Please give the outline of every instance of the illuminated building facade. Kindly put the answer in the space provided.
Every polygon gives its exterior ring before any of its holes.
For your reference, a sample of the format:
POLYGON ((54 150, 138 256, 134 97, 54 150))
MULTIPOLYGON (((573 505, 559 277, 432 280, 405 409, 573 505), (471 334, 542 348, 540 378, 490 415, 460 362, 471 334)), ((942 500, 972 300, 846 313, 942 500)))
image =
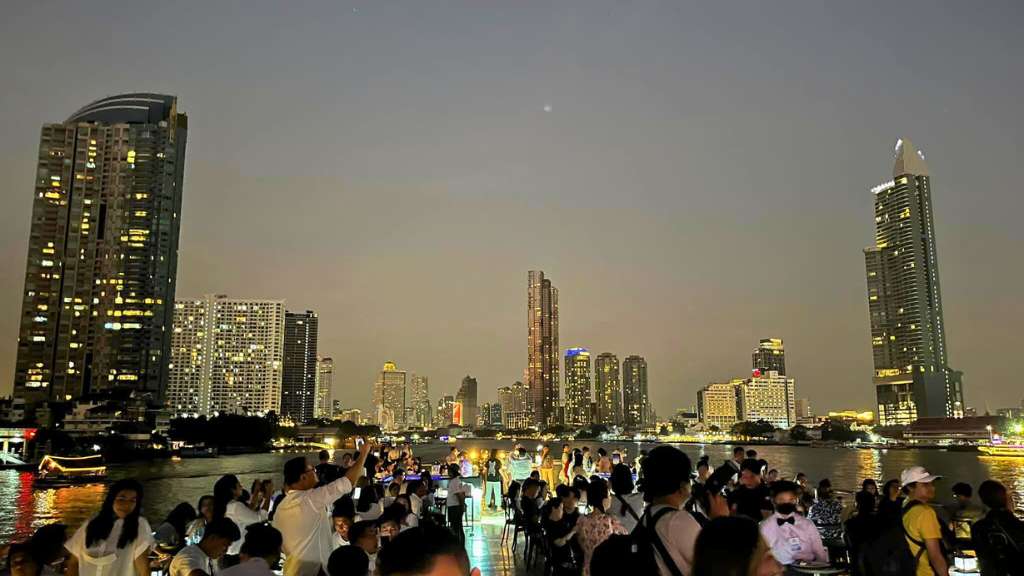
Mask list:
POLYGON ((557 408, 559 404, 559 386, 558 291, 544 275, 543 271, 528 271, 528 364, 526 374, 531 404, 530 408, 534 413, 534 424, 539 428, 562 423, 557 419, 557 408))
POLYGON ((876 391, 879 425, 906 425, 925 417, 963 417, 962 373, 949 368, 939 277, 929 171, 922 154, 907 140, 899 140, 896 147, 893 179, 874 188, 875 245, 864 249, 874 365, 873 381, 876 391))
POLYGON ((314 413, 314 418, 325 419, 330 419, 333 415, 333 405, 332 407, 334 363, 332 358, 328 357, 322 357, 317 359, 316 386, 316 395, 314 413))
POLYGON ((317 381, 318 316, 314 311, 286 312, 285 323, 284 364, 282 382, 281 415, 297 424, 305 423, 313 418, 316 406, 317 381))
POLYGON ((467 375, 462 381, 460 388, 456 396, 456 402, 461 406, 460 415, 460 419, 455 423, 471 428, 475 427, 477 423, 478 409, 477 380, 471 376, 467 375))
POLYGON ((117 388, 147 392, 162 400, 168 377, 188 117, 178 112, 175 96, 141 93, 112 96, 87 105, 62 122, 42 126, 34 185, 32 217, 21 311, 13 396, 25 401, 30 418, 41 401, 64 401, 117 388))
POLYGON ((426 428, 430 427, 432 423, 431 412, 432 414, 432 408, 429 397, 429 382, 428 377, 420 375, 413 374, 411 378, 411 390, 412 418, 408 425, 426 428))
POLYGON ((393 431, 401 429, 405 424, 406 390, 406 372, 398 369, 395 363, 390 361, 385 363, 374 386, 374 398, 375 404, 374 409, 377 421, 382 430, 393 431))
POLYGON ((435 412, 435 427, 445 427, 454 423, 456 401, 454 396, 450 395, 443 395, 439 400, 437 404, 437 408, 435 412))
POLYGON ((180 300, 175 302, 174 311, 168 384, 165 395, 166 404, 174 416, 195 416, 208 414, 210 394, 209 388, 208 357, 210 350, 209 336, 211 328, 208 317, 210 310, 207 300, 180 300))
POLYGON ((766 421, 778 428, 788 429, 796 424, 796 412, 795 379, 784 376, 775 371, 764 373, 756 370, 752 378, 742 381, 739 387, 739 408, 741 420, 753 422, 766 421))
POLYGON ((613 353, 602 353, 596 357, 594 365, 595 409, 595 423, 603 424, 609 426, 622 425, 622 392, 620 376, 620 367, 618 358, 613 353))
POLYGON ((623 423, 626 428, 631 430, 640 429, 647 425, 650 412, 648 404, 648 391, 647 362, 642 356, 632 355, 622 361, 623 405, 623 423))
POLYGON ((760 371, 761 373, 776 372, 781 375, 786 375, 785 360, 785 353, 783 340, 776 338, 761 339, 759 344, 752 354, 752 366, 755 371, 760 371))
POLYGON ((591 387, 591 362, 589 350, 583 348, 571 348, 565 352, 565 403, 564 410, 565 426, 589 426, 592 420, 591 415, 592 392, 591 387))
POLYGON ((709 427, 714 426, 723 431, 727 431, 741 419, 739 403, 739 389, 743 380, 734 380, 730 382, 712 383, 698 391, 697 404, 699 421, 709 427))

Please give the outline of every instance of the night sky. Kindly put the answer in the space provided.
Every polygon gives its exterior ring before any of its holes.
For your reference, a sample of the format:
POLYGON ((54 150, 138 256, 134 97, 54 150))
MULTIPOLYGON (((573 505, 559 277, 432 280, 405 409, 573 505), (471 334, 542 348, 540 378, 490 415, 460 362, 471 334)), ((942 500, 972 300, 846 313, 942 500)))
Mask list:
POLYGON ((8 2, 0 19, 0 395, 11 391, 40 126, 105 95, 139 90, 175 94, 190 123, 178 279, 178 298, 212 293, 286 299, 290 309, 320 312, 320 353, 336 359, 335 386, 345 404, 366 408, 376 373, 386 360, 430 378, 431 396, 454 392, 465 373, 479 378, 482 401, 496 399, 496 388, 521 379, 526 361, 527 270, 543 269, 560 290, 561 345, 647 357, 652 400, 661 415, 694 403, 699 386, 749 374, 750 352, 762 336, 785 338, 788 370, 814 409, 873 408, 872 367, 862 248, 873 242, 872 186, 891 178, 893 144, 906 136, 925 153, 931 172, 950 363, 965 373, 966 402, 982 411, 1021 402, 1019 374, 1024 196, 1021 189, 1024 2, 674 2, 414 0, 406 2, 8 2))

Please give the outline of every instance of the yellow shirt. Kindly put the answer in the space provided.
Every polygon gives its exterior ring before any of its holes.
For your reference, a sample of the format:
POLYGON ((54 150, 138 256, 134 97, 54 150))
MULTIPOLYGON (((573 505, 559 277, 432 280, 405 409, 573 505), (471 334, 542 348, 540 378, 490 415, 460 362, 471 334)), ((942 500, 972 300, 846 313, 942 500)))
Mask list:
POLYGON ((922 543, 929 539, 941 539, 941 531, 936 512, 929 506, 925 504, 918 504, 907 510, 903 517, 903 523, 907 533, 911 537, 907 538, 911 554, 916 557, 920 551, 920 557, 918 561, 916 576, 935 576, 928 557, 927 550, 922 551, 920 546, 914 543, 911 538, 922 543))

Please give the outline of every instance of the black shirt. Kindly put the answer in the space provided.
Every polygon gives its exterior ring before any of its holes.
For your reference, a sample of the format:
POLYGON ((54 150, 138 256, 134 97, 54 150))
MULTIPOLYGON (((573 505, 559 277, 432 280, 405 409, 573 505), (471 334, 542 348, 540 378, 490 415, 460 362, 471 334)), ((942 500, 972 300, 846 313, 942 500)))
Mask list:
POLYGON ((317 476, 318 482, 321 486, 327 484, 341 477, 341 475, 339 467, 333 464, 327 463, 320 463, 315 468, 315 472, 317 476))
POLYGON ((1024 523, 1006 509, 1000 510, 992 510, 983 518, 971 525, 971 540, 978 557, 982 576, 1024 576, 1024 523))
POLYGON ((728 501, 731 507, 735 506, 735 511, 737 515, 746 516, 759 522, 764 518, 763 510, 769 511, 773 510, 770 498, 770 491, 765 485, 759 485, 758 487, 751 489, 741 485, 730 493, 728 497, 728 501))

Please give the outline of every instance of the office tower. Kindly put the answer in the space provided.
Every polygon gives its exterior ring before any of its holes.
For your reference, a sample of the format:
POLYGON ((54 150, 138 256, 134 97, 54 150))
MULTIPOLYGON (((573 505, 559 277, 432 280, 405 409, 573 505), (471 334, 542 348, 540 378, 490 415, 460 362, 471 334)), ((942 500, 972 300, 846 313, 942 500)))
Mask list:
POLYGON ((395 363, 390 361, 385 363, 374 386, 374 409, 376 420, 381 429, 387 431, 396 431, 405 425, 406 389, 406 372, 398 369, 395 363))
POLYGON ((213 415, 217 413, 244 414, 280 413, 285 323, 284 300, 233 299, 223 295, 208 295, 200 299, 175 301, 175 320, 172 332, 172 352, 169 364, 169 383, 166 404, 177 414, 213 415))
POLYGON ((529 392, 529 387, 521 382, 516 381, 512 386, 500 387, 498 391, 501 408, 502 422, 505 428, 516 430, 523 430, 533 425, 532 417, 533 417, 532 405, 529 392))
POLYGON ((618 359, 614 354, 606 352, 598 355, 595 361, 594 377, 596 410, 595 417, 595 422, 609 426, 621 425, 623 419, 622 410, 622 396, 620 376, 620 368, 618 359))
POLYGON ((921 417, 961 417, 963 412, 962 373, 949 368, 939 278, 929 171, 922 155, 908 140, 899 140, 896 146, 893 179, 874 188, 875 245, 864 250, 874 366, 873 382, 876 390, 879 423, 884 426, 909 424, 921 417))
POLYGON ((743 381, 739 388, 739 408, 741 420, 753 422, 766 421, 778 428, 788 429, 796 424, 796 413, 795 380, 773 371, 765 373, 755 372, 754 376, 749 379, 743 381))
POLYGON ((149 393, 162 401, 168 377, 188 117, 178 112, 176 97, 156 94, 123 94, 98 100, 78 110, 62 123, 45 124, 41 130, 14 379, 14 397, 24 401, 30 417, 41 402, 67 400, 119 387, 149 393))
POLYGON ((447 427, 454 423, 456 401, 454 396, 450 395, 444 395, 438 400, 437 407, 435 414, 435 427, 447 427))
POLYGON ((499 403, 502 408, 503 412, 513 411, 513 396, 512 387, 508 386, 498 387, 497 393, 498 391, 499 403))
POLYGON ((491 403, 490 408, 489 415, 486 426, 490 428, 501 428, 503 424, 503 413, 502 406, 498 403, 491 403))
POLYGON ((456 396, 456 402, 461 406, 460 417, 462 417, 455 422, 467 427, 471 428, 476 426, 478 411, 477 380, 468 375, 463 380, 456 396))
POLYGON ((545 278, 543 271, 528 271, 528 351, 527 384, 529 391, 531 404, 530 408, 534 413, 534 424, 539 428, 562 423, 556 420, 556 408, 559 404, 559 353, 558 330, 558 292, 549 279, 545 278))
POLYGON ((591 382, 591 363, 589 350, 582 348, 571 348, 565 352, 565 425, 570 426, 589 426, 591 422, 590 406, 592 401, 591 382))
POLYGON ((430 427, 432 423, 431 414, 432 409, 429 397, 429 382, 426 376, 412 374, 411 385, 412 421, 408 424, 420 427, 426 428, 430 427))
POLYGON ((314 417, 319 419, 332 418, 334 413, 332 405, 334 363, 332 358, 327 357, 317 359, 316 393, 314 417))
POLYGON ((313 418, 316 401, 318 318, 315 312, 308 310, 304 312, 286 312, 285 321, 284 363, 282 383, 281 415, 298 424, 302 424, 313 418))
POLYGON ((699 390, 697 400, 698 417, 700 422, 709 427, 714 426, 723 431, 727 431, 741 419, 739 391, 743 381, 738 379, 730 382, 718 383, 712 383, 699 390))
POLYGON ((759 344, 752 354, 752 367, 755 372, 766 373, 774 371, 781 375, 786 375, 785 362, 785 356, 783 340, 775 338, 761 339, 759 344))
POLYGON ((642 428, 649 423, 646 420, 648 413, 648 399, 647 364, 645 358, 635 355, 627 357, 622 363, 623 401, 623 419, 625 428, 634 430, 642 428))
POLYGON ((805 398, 797 398, 796 403, 796 416, 798 421, 803 420, 811 419, 814 417, 809 399, 805 398))

